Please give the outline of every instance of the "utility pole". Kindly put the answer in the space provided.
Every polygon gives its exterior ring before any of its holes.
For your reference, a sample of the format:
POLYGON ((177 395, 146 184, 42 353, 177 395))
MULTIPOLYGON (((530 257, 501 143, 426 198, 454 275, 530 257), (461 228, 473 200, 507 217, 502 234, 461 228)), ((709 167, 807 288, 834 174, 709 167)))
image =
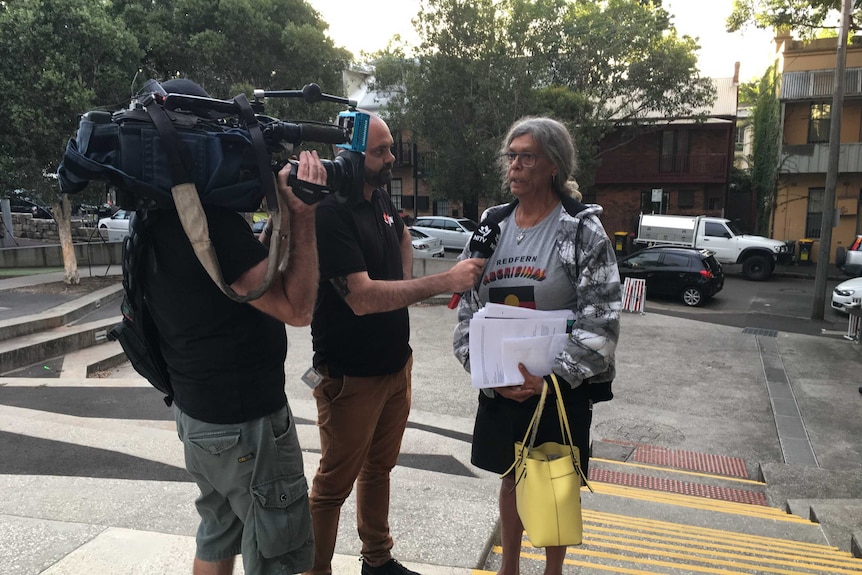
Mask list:
POLYGON ((852 8, 852 0, 842 0, 842 13, 837 50, 833 97, 831 111, 828 164, 823 202, 820 241, 815 277, 814 298, 811 320, 823 320, 825 303, 826 287, 832 240, 832 234, 840 149, 840 135, 844 96, 846 57, 850 15, 852 8))

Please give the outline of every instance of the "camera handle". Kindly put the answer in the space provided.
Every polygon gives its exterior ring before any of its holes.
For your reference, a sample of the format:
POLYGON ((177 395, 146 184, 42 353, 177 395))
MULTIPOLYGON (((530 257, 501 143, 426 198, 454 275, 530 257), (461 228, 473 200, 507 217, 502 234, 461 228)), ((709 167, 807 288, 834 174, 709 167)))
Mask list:
MULTIPOLYGON (((210 239, 207 219, 196 186, 189 176, 185 164, 190 156, 175 128, 163 109, 151 95, 141 102, 159 132, 168 157, 174 184, 171 193, 182 225, 198 259, 212 280, 227 297, 240 303, 246 303, 259 298, 269 289, 280 266, 283 250, 280 242, 283 237, 278 207, 281 199, 275 192, 275 177, 268 168, 268 162, 260 172, 261 182, 266 191, 269 206, 276 206, 275 210, 270 207, 270 214, 274 227, 265 275, 259 287, 242 296, 236 293, 224 280, 215 250, 210 239), (269 203, 271 189, 274 201, 269 203)), ((263 138, 253 112, 244 95, 239 95, 236 100, 244 118, 251 117, 255 124, 248 125, 256 151, 264 150, 263 138)), ((263 154, 257 153, 258 159, 263 154)))

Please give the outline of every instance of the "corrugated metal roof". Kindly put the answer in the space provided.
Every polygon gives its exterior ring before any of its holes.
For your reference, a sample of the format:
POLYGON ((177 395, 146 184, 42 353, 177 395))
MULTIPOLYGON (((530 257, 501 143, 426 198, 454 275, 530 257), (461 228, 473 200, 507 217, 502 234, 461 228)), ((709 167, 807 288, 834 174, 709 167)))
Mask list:
MULTIPOLYGON (((719 117, 724 118, 737 116, 738 100, 738 85, 731 76, 726 78, 710 78, 716 92, 716 98, 712 106, 705 107, 697 109, 690 115, 694 116, 704 114, 709 117, 719 117)), ((663 113, 656 111, 648 111, 639 115, 640 118, 654 120, 667 118, 663 113)), ((621 97, 614 100, 614 106, 618 109, 623 109, 626 99, 621 97)))
POLYGON ((726 78, 712 78, 713 85, 716 87, 716 98, 715 102, 711 108, 707 110, 709 116, 736 116, 738 105, 738 85, 731 76, 726 78))

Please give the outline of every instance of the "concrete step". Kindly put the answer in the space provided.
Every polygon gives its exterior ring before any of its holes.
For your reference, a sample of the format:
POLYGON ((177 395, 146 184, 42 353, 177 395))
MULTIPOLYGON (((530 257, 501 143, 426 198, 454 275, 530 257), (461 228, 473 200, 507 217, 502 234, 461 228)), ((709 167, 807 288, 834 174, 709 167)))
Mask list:
POLYGON ((123 293, 122 286, 119 282, 115 285, 103 288, 81 297, 54 307, 38 314, 4 320, 0 320, 0 341, 8 340, 46 331, 72 323, 100 308, 121 301, 123 293))
POLYGON ((60 379, 71 378, 79 379, 91 377, 103 371, 126 363, 129 360, 118 341, 108 341, 99 344, 66 354, 64 358, 60 375, 60 379))
POLYGON ((107 342, 107 332, 121 320, 121 315, 80 324, 55 327, 42 332, 34 332, 0 342, 0 375, 53 358, 57 358, 82 349, 107 342))

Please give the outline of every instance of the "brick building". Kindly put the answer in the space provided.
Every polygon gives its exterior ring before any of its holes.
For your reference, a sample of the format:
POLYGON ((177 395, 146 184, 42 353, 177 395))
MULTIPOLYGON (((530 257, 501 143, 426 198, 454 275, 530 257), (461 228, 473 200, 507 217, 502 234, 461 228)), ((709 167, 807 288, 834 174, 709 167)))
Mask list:
POLYGON ((749 194, 740 199, 729 193, 729 178, 736 142, 738 75, 727 78, 712 79, 718 96, 710 108, 702 111, 704 118, 649 118, 654 124, 636 131, 623 126, 602 139, 600 143, 600 164, 596 170, 594 186, 585 194, 586 200, 600 204, 604 207, 603 223, 609 235, 619 232, 635 233, 639 213, 662 213, 680 215, 701 215, 720 216, 743 220, 744 224, 751 218, 751 200, 749 194))

